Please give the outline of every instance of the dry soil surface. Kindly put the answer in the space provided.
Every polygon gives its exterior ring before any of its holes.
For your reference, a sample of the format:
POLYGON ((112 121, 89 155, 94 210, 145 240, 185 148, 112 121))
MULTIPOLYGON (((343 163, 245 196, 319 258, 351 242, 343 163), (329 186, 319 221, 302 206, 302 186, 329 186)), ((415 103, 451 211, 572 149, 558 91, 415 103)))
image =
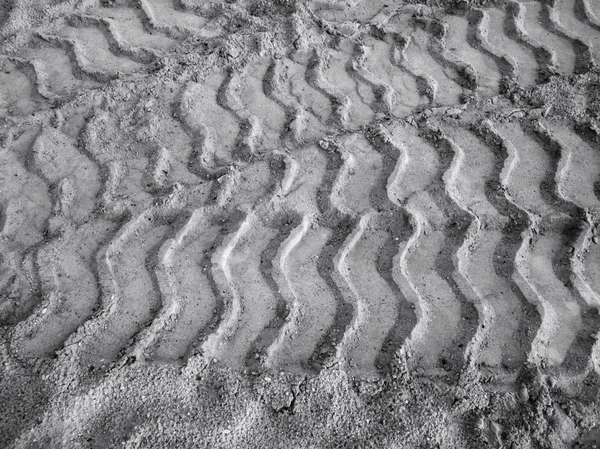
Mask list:
POLYGON ((595 0, 429 0, 4 0, 0 5, 0 448, 600 448, 600 2, 595 0))

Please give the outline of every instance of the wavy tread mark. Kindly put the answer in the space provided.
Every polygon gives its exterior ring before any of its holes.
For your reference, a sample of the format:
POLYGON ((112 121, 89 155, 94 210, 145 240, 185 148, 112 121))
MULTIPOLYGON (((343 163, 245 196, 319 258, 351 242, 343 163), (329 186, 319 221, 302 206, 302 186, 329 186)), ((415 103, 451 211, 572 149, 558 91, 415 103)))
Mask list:
POLYGON ((95 275, 91 268, 93 264, 93 257, 97 248, 111 231, 114 225, 106 220, 92 225, 87 224, 73 231, 68 230, 58 240, 54 240, 38 250, 36 262, 39 268, 42 291, 46 292, 44 300, 27 320, 20 323, 13 330, 13 345, 19 356, 27 358, 52 357, 68 340, 69 336, 77 330, 81 324, 95 312, 98 303, 99 291, 95 275))
MULTIPOLYGON (((556 74, 558 70, 557 65, 556 55, 554 51, 531 37, 525 27, 527 11, 524 5, 514 0, 508 0, 506 8, 508 13, 506 18, 505 29, 509 37, 531 49, 534 54, 539 67, 538 72, 538 82, 545 82, 550 75, 556 74)), ((531 22, 538 19, 531 17, 532 9, 529 12, 529 18, 531 22)), ((537 24, 537 27, 542 29, 541 33, 547 32, 537 24)))
POLYGON ((11 64, 27 77, 32 88, 31 91, 31 100, 40 105, 47 100, 54 101, 58 100, 57 96, 52 93, 47 84, 47 79, 45 69, 45 64, 41 61, 29 61, 29 60, 17 57, 6 57, 5 60, 11 64))
POLYGON ((564 214, 565 206, 573 212, 572 207, 565 205, 555 193, 556 182, 553 178, 556 174, 560 156, 556 150, 540 144, 518 126, 504 124, 497 127, 502 136, 515 144, 522 164, 515 167, 513 181, 510 186, 511 196, 537 217, 537 225, 531 246, 531 254, 528 267, 525 275, 534 286, 543 302, 543 315, 542 324, 534 345, 537 349, 541 361, 552 367, 560 365, 564 362, 568 371, 577 371, 585 369, 589 361, 591 344, 589 316, 582 307, 581 300, 572 287, 569 249, 580 235, 579 220, 570 218, 564 214), (580 348, 583 353, 577 353, 580 348), (577 341, 583 339, 589 341, 577 341))
POLYGON ((373 110, 377 113, 386 115, 390 115, 395 101, 396 92, 390 84, 382 80, 366 67, 366 60, 370 52, 370 48, 360 42, 353 45, 352 52, 353 56, 347 63, 346 68, 348 72, 368 86, 371 90, 373 95, 373 99, 370 103, 373 110))
POLYGON ((207 79, 204 84, 194 83, 188 84, 182 92, 178 110, 180 119, 190 134, 194 143, 200 147, 194 150, 190 164, 190 170, 204 178, 215 179, 225 174, 228 169, 227 164, 231 163, 235 148, 236 139, 239 133, 239 123, 232 117, 230 113, 219 105, 217 100, 218 90, 223 81, 220 76, 215 75, 207 79))
POLYGON ((305 215, 300 225, 293 230, 278 251, 273 267, 273 277, 282 290, 282 294, 288 301, 290 312, 278 338, 268 350, 267 366, 277 369, 286 369, 303 372, 315 372, 315 367, 311 362, 315 349, 325 333, 333 324, 336 308, 336 300, 325 281, 321 277, 313 260, 317 258, 330 237, 330 230, 312 225, 310 216, 305 215))
POLYGON ((289 367, 296 371, 317 371, 331 356, 336 356, 336 348, 352 318, 352 309, 340 291, 332 276, 334 272, 333 259, 352 227, 343 220, 335 219, 340 214, 330 204, 330 196, 342 165, 341 157, 325 157, 327 153, 311 145, 300 149, 295 155, 298 166, 298 177, 302 182, 286 194, 286 203, 295 205, 296 213, 304 217, 301 225, 293 231, 282 245, 274 262, 273 277, 279 287, 290 311, 285 324, 277 340, 268 351, 267 365, 273 367, 289 367), (323 215, 323 227, 312 223, 312 218, 318 211, 323 215), (313 306, 309 305, 313 299, 318 302, 313 306), (319 211, 314 209, 315 204, 319 207, 319 211))
POLYGON ((107 42, 108 48, 113 55, 117 57, 125 57, 141 64, 147 64, 157 60, 157 54, 153 50, 144 48, 134 47, 128 44, 117 30, 118 22, 113 20, 92 15, 79 14, 67 17, 67 23, 74 28, 91 28, 96 29, 101 32, 107 42))
MULTIPOLYGON (((178 99, 175 103, 173 110, 173 115, 177 118, 179 123, 189 138, 192 148, 187 164, 187 168, 189 172, 204 180, 215 180, 227 173, 228 167, 218 164, 215 158, 214 137, 208 127, 195 116, 194 111, 196 99, 190 86, 194 85, 190 83, 183 88, 178 99)), ((217 196, 217 193, 213 191, 213 198, 217 196)))
POLYGON ((345 39, 335 43, 336 49, 329 48, 324 50, 324 58, 327 62, 322 68, 322 75, 330 84, 335 85, 342 98, 346 98, 348 103, 347 120, 347 128, 355 130, 369 123, 374 119, 375 113, 361 93, 359 82, 351 76, 347 69, 348 65, 351 64, 353 42, 345 39))
MULTIPOLYGON (((338 347, 341 343, 355 316, 355 312, 352 303, 356 302, 356 297, 345 280, 337 269, 337 260, 344 247, 345 243, 356 227, 358 222, 355 212, 346 205, 344 189, 349 180, 352 176, 355 156, 344 147, 332 142, 331 146, 325 151, 327 158, 326 172, 322 177, 317 196, 317 203, 321 217, 320 224, 330 229, 331 233, 319 256, 316 264, 318 272, 329 288, 337 303, 332 323, 320 340, 309 362, 311 366, 320 367, 327 363, 328 358, 334 354, 338 362, 345 363, 345 356, 342 352, 343 346, 338 347)), ((363 207, 368 207, 367 199, 363 193, 363 207)))
POLYGON ((37 36, 47 43, 65 51, 69 57, 72 71, 76 78, 81 79, 90 79, 99 83, 106 83, 119 78, 120 74, 115 71, 107 71, 102 68, 94 67, 93 64, 86 56, 84 48, 75 40, 67 37, 54 35, 40 34, 37 36))
POLYGON ((285 112, 285 122, 280 137, 281 142, 286 146, 291 147, 295 146, 298 142, 304 140, 303 135, 310 127, 305 123, 313 117, 290 95, 282 88, 284 74, 283 71, 284 66, 281 60, 273 58, 264 75, 262 89, 267 97, 277 104, 285 112))
POLYGON ((413 93, 418 93, 418 99, 413 100, 416 105, 415 108, 418 108, 418 104, 422 105, 435 102, 435 98, 438 86, 436 81, 430 76, 426 74, 419 74, 417 69, 407 60, 406 51, 411 42, 410 38, 406 37, 399 33, 391 31, 386 27, 387 32, 385 39, 390 43, 390 52, 389 57, 391 64, 399 69, 414 81, 414 88, 410 82, 407 81, 409 96, 413 93))
POLYGON ((453 257, 455 250, 462 245, 468 223, 464 214, 445 193, 444 180, 448 175, 454 155, 448 147, 423 139, 415 129, 400 124, 390 129, 393 137, 406 152, 403 180, 399 178, 392 193, 406 208, 412 219, 412 225, 415 232, 404 248, 400 256, 400 269, 408 283, 398 282, 406 288, 406 297, 417 297, 419 306, 418 321, 412 333, 407 350, 411 364, 428 369, 461 369, 470 350, 469 345, 476 331, 477 313, 472 304, 467 301, 460 290, 453 276, 447 274, 455 272, 453 257))
POLYGON ((350 101, 348 97, 335 86, 328 82, 323 75, 325 63, 323 56, 319 51, 315 50, 307 54, 299 52, 294 53, 294 58, 306 65, 305 78, 307 84, 327 99, 329 104, 321 110, 319 115, 325 118, 324 122, 336 126, 344 128, 348 127, 348 117, 350 105, 350 101))
POLYGON ((462 60, 452 52, 448 50, 447 44, 448 32, 449 28, 447 24, 435 19, 417 16, 413 19, 416 26, 424 29, 430 35, 429 39, 428 48, 434 59, 442 66, 447 68, 449 76, 451 76, 457 84, 468 90, 473 91, 477 90, 478 84, 477 74, 474 68, 469 64, 462 60))
POLYGON ((123 74, 133 73, 142 69, 143 65, 127 58, 116 56, 111 50, 110 46, 105 37, 104 33, 96 28, 87 26, 78 28, 69 26, 59 31, 58 36, 62 38, 69 39, 73 44, 76 53, 79 53, 79 60, 85 63, 86 70, 95 74, 102 80, 113 79, 117 79, 123 74))
POLYGON ((181 188, 175 187, 173 193, 167 196, 162 204, 151 206, 135 217, 131 217, 122 223, 117 233, 103 251, 98 254, 102 267, 100 275, 103 286, 103 309, 92 322, 88 322, 78 351, 81 356, 98 361, 107 360, 116 360, 119 356, 128 351, 131 344, 135 345, 144 334, 142 329, 146 326, 150 325, 161 304, 159 283, 153 268, 158 264, 156 257, 160 248, 168 238, 180 212, 181 188), (142 303, 140 297, 146 299, 142 303))
POLYGON ((589 364, 590 358, 594 364, 598 364, 598 344, 594 341, 597 337, 600 329, 600 318, 599 313, 600 299, 587 282, 584 271, 583 256, 588 250, 592 243, 593 231, 596 224, 593 218, 581 204, 577 198, 570 198, 565 193, 564 179, 572 170, 573 151, 570 147, 557 140, 544 124, 536 123, 534 129, 535 134, 542 145, 558 159, 554 168, 555 172, 553 194, 557 209, 570 216, 572 222, 567 225, 567 232, 564 238, 565 246, 570 245, 566 256, 560 255, 556 258, 554 269, 557 277, 572 291, 572 295, 577 299, 581 310, 583 325, 582 334, 578 335, 575 345, 571 350, 565 363, 570 370, 572 364, 576 369, 579 364, 582 369, 589 364))
POLYGON ((120 50, 126 53, 132 52, 136 57, 154 59, 159 51, 169 52, 176 45, 176 41, 164 35, 151 32, 147 28, 142 21, 142 13, 137 9, 125 7, 113 7, 107 8, 90 8, 85 11, 87 15, 104 24, 105 29, 109 32, 112 39, 114 39, 120 50))
POLYGON ((453 70, 441 64, 430 52, 430 39, 434 38, 421 27, 416 27, 411 16, 405 15, 396 15, 393 25, 396 29, 407 30, 406 40, 408 43, 403 51, 402 65, 406 66, 408 71, 412 73, 425 85, 421 89, 423 94, 426 89, 433 90, 426 95, 438 105, 455 105, 460 103, 463 92, 462 87, 453 79, 454 75, 453 70))
POLYGON ((0 67, 3 69, 0 72, 0 112, 2 116, 28 115, 39 109, 40 99, 38 90, 36 88, 36 83, 21 70, 18 67, 19 64, 12 61, 5 57, 0 57, 0 67))
POLYGON ((554 7, 555 12, 558 16, 558 20, 572 33, 583 39, 588 40, 588 44, 591 48, 596 64, 600 64, 600 21, 596 28, 591 21, 587 20, 585 13, 581 13, 580 8, 581 2, 577 0, 561 0, 554 7))
POLYGON ((443 20, 447 23, 446 42, 447 49, 475 70, 477 82, 477 91, 482 95, 486 97, 491 97, 497 95, 500 90, 501 76, 498 65, 494 57, 490 57, 488 53, 479 51, 476 46, 473 46, 469 34, 471 26, 471 21, 467 17, 463 17, 456 15, 446 15, 443 20))
POLYGON ((246 356, 246 365, 252 368, 268 365, 269 358, 273 347, 277 344, 290 315, 291 307, 290 295, 283 293, 290 287, 286 280, 281 278, 281 271, 276 268, 279 253, 282 247, 287 244, 288 239, 292 236, 297 226, 302 221, 294 214, 286 213, 276 218, 278 230, 265 249, 260 255, 260 271, 276 300, 274 308, 274 316, 252 344, 251 349, 246 356), (285 281, 283 289, 278 281, 285 281))
POLYGON ((51 356, 64 342, 67 337, 92 313, 97 301, 97 287, 95 278, 90 268, 94 250, 111 230, 111 224, 103 220, 90 225, 89 216, 96 204, 96 197, 101 187, 98 171, 94 163, 75 147, 64 134, 50 128, 40 132, 33 145, 32 156, 36 168, 45 179, 55 197, 53 215, 47 222, 47 229, 50 234, 65 233, 61 238, 53 240, 36 251, 38 269, 43 291, 50 291, 48 301, 39 306, 32 317, 14 329, 22 340, 16 343, 19 352, 26 356, 51 356))
POLYGON ((240 78, 233 70, 229 70, 217 92, 217 101, 220 106, 231 114, 236 121, 239 132, 238 136, 236 137, 231 157, 235 160, 247 160, 256 153, 256 142, 261 132, 260 128, 260 124, 256 117, 249 112, 241 103, 238 97, 234 94, 235 86, 240 84, 240 78))
POLYGON ((77 68, 72 65, 71 58, 68 51, 60 46, 53 46, 45 45, 41 39, 24 51, 24 57, 30 60, 35 64, 41 80, 48 92, 54 97, 68 99, 74 95, 81 89, 88 87, 93 87, 97 85, 94 81, 82 79, 85 78, 77 68))
POLYGON ((485 328, 492 312, 488 303, 483 301, 481 294, 474 286, 466 272, 466 267, 469 263, 469 250, 477 245, 477 239, 481 225, 479 218, 471 209, 467 207, 459 189, 459 175, 465 160, 465 154, 463 149, 447 138, 441 129, 430 126, 425 132, 433 133, 428 135, 438 141, 441 147, 446 147, 445 151, 450 151, 453 156, 447 171, 443 174, 443 178, 446 194, 450 200, 449 203, 456 211, 454 216, 463 221, 464 230, 458 235, 453 231, 448 232, 455 240, 456 249, 453 254, 447 253, 448 261, 438 261, 440 266, 446 266, 447 270, 454 266, 454 272, 451 278, 451 285, 457 297, 461 302, 463 313, 469 316, 471 306, 476 309, 478 316, 478 327, 475 334, 467 347, 467 360, 469 364, 475 363, 480 356, 483 340, 489 331, 485 328))
POLYGON ((443 131, 464 151, 465 158, 457 179, 456 187, 460 194, 463 204, 477 216, 479 228, 474 245, 468 249, 464 263, 465 274, 488 307, 480 354, 478 362, 486 366, 512 370, 518 369, 527 359, 534 333, 527 334, 535 320, 536 314, 517 286, 512 280, 515 257, 521 243, 521 235, 527 227, 527 216, 512 205, 503 195, 500 178, 507 156, 505 152, 496 148, 491 141, 488 147, 472 133, 464 129, 446 126, 443 131))
POLYGON ((13 150, 9 149, 0 151, 0 179, 12 181, 0 183, 0 198, 2 221, 2 227, 0 244, 1 254, 0 262, 3 270, 2 277, 6 279, 0 302, 0 321, 7 323, 16 322, 28 313, 40 299, 39 283, 36 274, 34 255, 31 251, 39 246, 44 239, 43 230, 52 212, 52 202, 45 182, 38 176, 25 168, 13 150))
POLYGON ((252 126, 256 127, 255 146, 260 149, 259 152, 266 152, 281 148, 281 136, 285 134, 285 127, 287 122, 285 113, 278 104, 271 99, 264 87, 269 83, 264 80, 270 76, 269 72, 272 60, 264 58, 252 62, 242 75, 242 81, 233 87, 236 97, 248 114, 248 120, 252 126))
MULTIPOLYGON (((405 156, 394 141, 394 137, 382 126, 378 126, 367 133, 367 139, 370 146, 382 156, 380 176, 371 190, 370 195, 372 207, 380 213, 376 215, 373 225, 369 228, 375 227, 375 238, 384 239, 382 245, 370 245, 371 248, 378 248, 373 266, 385 284, 383 290, 389 290, 389 298, 393 298, 394 309, 396 317, 395 321, 388 331, 383 344, 382 349, 375 362, 386 369, 395 357, 397 352, 402 346, 416 325, 416 318, 414 307, 403 293, 400 285, 395 281, 396 261, 399 255, 400 246, 409 240, 413 232, 409 223, 410 217, 405 208, 399 204, 398 200, 394 197, 393 190, 406 163, 405 156)), ((376 275, 372 275, 371 279, 377 279, 376 275)))
POLYGON ((594 10, 597 4, 596 2, 590 2, 590 0, 575 0, 575 11, 579 18, 584 22, 588 24, 592 27, 600 31, 600 8, 594 10))
MULTIPOLYGON (((467 31, 466 38, 472 47, 485 54, 490 58, 494 60, 501 73, 501 77, 499 81, 499 88, 500 92, 504 92, 517 82, 519 74, 517 61, 511 56, 505 52, 506 48, 500 49, 492 45, 489 38, 489 33, 491 29, 491 18, 488 11, 474 8, 467 14, 469 26, 467 31)), ((535 74, 528 83, 531 85, 535 83, 535 74)))
POLYGON ((182 39, 189 36, 214 37, 219 35, 222 30, 211 24, 204 18, 186 11, 179 11, 175 9, 172 0, 137 0, 142 10, 146 16, 151 26, 158 31, 162 32, 171 37, 177 39, 182 39))
POLYGON ((502 49, 506 52, 508 59, 512 58, 516 63, 516 80, 519 85, 525 88, 530 88, 536 85, 543 75, 539 73, 538 59, 532 48, 521 43, 516 35, 514 18, 508 8, 500 9, 492 7, 482 12, 490 18, 488 24, 489 30, 486 34, 486 36, 492 46, 497 49, 502 49))
POLYGON ((585 239, 586 245, 582 245, 573 255, 573 261, 584 265, 580 268, 584 277, 585 283, 589 285, 595 294, 597 304, 597 299, 600 295, 600 250, 600 245, 597 244, 599 231, 598 224, 600 220, 600 198, 594 194, 600 169, 600 152, 565 125, 553 124, 549 129, 555 139, 570 150, 570 162, 569 169, 563 172, 560 183, 562 195, 570 201, 574 202, 585 209, 588 222, 590 226, 585 239))
POLYGON ((391 112, 398 117, 409 115, 427 102, 421 97, 419 85, 417 78, 399 65, 398 61, 394 59, 397 48, 397 44, 393 34, 386 33, 385 28, 381 29, 375 29, 372 36, 368 35, 363 38, 363 43, 367 46, 368 50, 364 57, 364 61, 365 67, 385 83, 389 84, 393 90, 394 94, 391 112))
POLYGON ((336 150, 344 161, 331 188, 330 205, 345 215, 353 228, 346 238, 333 260, 336 271, 332 278, 336 283, 342 295, 356 303, 356 309, 352 323, 346 330, 338 348, 338 356, 348 367, 351 371, 358 374, 373 373, 377 371, 375 365, 386 336, 394 325, 396 313, 395 306, 396 301, 389 287, 377 272, 377 261, 378 251, 371 253, 372 249, 381 247, 380 239, 386 237, 385 233, 365 233, 367 226, 372 220, 371 191, 379 187, 382 159, 378 153, 372 151, 367 141, 361 135, 350 137, 336 144, 336 150), (368 266, 358 271, 354 261, 357 257, 362 263, 369 261, 368 266), (372 296, 375 291, 379 294, 376 301, 372 296), (368 272, 376 278, 364 276, 368 272), (356 219, 356 215, 362 215, 360 220, 356 219), (355 164, 357 160, 361 161, 360 165, 355 164), (358 244, 360 249, 355 253, 358 244))
POLYGON ((592 48, 591 44, 581 39, 576 31, 571 30, 563 25, 562 20, 562 16, 559 11, 562 1, 560 0, 550 0, 542 9, 542 23, 556 35, 571 43, 571 50, 574 54, 574 62, 573 73, 584 73, 590 70, 593 63, 592 48))
POLYGON ((176 314, 176 320, 165 329, 156 344, 153 358, 160 360, 186 359, 201 346, 201 344, 216 327, 224 314, 226 305, 223 295, 212 273, 212 259, 221 247, 226 236, 241 225, 242 216, 238 214, 223 215, 218 209, 204 208, 194 210, 189 221, 173 241, 173 251, 164 262, 164 270, 170 270, 177 283, 177 300, 181 308, 176 314))

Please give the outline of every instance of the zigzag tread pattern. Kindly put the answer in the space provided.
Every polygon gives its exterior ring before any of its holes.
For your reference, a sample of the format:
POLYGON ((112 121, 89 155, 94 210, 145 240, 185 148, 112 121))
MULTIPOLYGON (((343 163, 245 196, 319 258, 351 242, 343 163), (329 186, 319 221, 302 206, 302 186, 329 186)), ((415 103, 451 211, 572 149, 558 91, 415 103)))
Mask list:
MULTIPOLYGON (((472 98, 491 98, 514 86, 529 88, 546 75, 581 73, 594 68, 600 36, 592 5, 584 1, 559 0, 546 3, 508 1, 505 9, 484 9, 438 18, 403 9, 321 49, 294 49, 282 56, 253 58, 242 70, 214 71, 187 83, 169 97, 163 118, 121 114, 94 106, 78 121, 79 110, 28 133, 6 137, 0 155, 4 181, 0 182, 0 228, 2 235, 0 322, 10 327, 10 349, 22 360, 69 358, 92 364, 157 362, 182 363, 197 352, 234 369, 271 369, 313 374, 336 363, 359 377, 386 373, 403 357, 408 367, 456 377, 465 367, 493 371, 510 378, 527 362, 574 377, 600 367, 596 338, 600 325, 599 245, 599 145, 569 124, 540 119, 523 122, 492 118, 480 123, 462 122, 439 112, 472 98), (415 113, 437 110, 430 120, 415 121, 415 113)), ((35 36, 21 57, 3 56, 3 75, 17 92, 0 96, 0 107, 13 117, 25 116, 47 101, 62 100, 80 90, 140 74, 188 37, 211 39, 219 32, 206 9, 173 7, 169 0, 142 0, 109 8, 97 5, 68 18, 59 32, 35 36)))

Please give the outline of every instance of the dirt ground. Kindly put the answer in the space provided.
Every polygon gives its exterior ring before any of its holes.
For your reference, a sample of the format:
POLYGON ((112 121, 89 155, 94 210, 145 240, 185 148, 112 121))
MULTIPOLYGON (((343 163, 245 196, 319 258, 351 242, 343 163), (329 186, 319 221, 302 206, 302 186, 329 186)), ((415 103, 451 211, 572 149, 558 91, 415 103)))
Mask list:
POLYGON ((600 6, 592 0, 496 1, 325 0, 7 0, 0 5, 0 448, 600 448, 600 315, 600 6))

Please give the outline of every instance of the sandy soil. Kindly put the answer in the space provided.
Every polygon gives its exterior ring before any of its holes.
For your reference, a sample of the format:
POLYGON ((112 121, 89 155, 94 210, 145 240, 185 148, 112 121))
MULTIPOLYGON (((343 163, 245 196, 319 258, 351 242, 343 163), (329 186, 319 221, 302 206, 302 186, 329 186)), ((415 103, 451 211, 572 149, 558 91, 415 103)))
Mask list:
POLYGON ((600 446, 600 314, 600 5, 592 0, 499 1, 135 0, 8 0, 0 8, 0 447, 14 448, 254 448, 591 448, 600 446))

